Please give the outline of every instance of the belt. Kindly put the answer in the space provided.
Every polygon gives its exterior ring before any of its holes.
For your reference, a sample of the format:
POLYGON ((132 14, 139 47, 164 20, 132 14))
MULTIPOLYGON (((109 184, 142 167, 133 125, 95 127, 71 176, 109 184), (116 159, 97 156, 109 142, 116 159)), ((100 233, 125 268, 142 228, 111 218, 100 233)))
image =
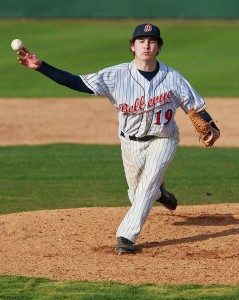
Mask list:
MULTIPOLYGON (((148 136, 141 137, 139 138, 135 136, 128 136, 129 140, 142 142, 151 140, 157 137, 158 136, 150 135, 146 135, 148 136)), ((121 131, 120 135, 123 137, 125 137, 125 136, 124 132, 121 131)))

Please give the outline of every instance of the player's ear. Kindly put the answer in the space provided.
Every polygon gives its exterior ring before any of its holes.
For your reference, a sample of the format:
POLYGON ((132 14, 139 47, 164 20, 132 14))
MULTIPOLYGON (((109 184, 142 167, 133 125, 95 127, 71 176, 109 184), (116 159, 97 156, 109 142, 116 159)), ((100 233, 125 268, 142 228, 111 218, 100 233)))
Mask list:
POLYGON ((130 50, 133 55, 135 55, 135 49, 134 45, 135 41, 136 40, 132 39, 130 41, 130 50))
POLYGON ((161 52, 162 48, 162 44, 159 43, 158 46, 158 50, 157 55, 161 52))
POLYGON ((135 41, 133 40, 131 40, 130 43, 130 48, 131 52, 134 52, 135 48, 134 45, 135 41))

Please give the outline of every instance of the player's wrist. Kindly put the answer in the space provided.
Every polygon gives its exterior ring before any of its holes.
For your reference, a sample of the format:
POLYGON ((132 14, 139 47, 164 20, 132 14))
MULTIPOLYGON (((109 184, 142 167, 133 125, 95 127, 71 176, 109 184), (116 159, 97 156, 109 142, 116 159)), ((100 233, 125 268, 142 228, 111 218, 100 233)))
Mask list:
POLYGON ((42 64, 42 60, 38 59, 37 63, 36 61, 36 66, 35 70, 39 70, 40 67, 41 69, 42 64))
POLYGON ((44 61, 43 61, 39 59, 40 60, 36 63, 36 67, 35 70, 40 72, 44 69, 44 65, 45 65, 44 61))

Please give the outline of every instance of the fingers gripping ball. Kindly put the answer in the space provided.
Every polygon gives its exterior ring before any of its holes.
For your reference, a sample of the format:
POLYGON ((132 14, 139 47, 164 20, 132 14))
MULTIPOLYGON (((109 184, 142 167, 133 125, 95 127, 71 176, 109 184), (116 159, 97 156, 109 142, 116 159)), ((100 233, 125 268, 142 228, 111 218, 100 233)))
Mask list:
POLYGON ((19 39, 14 39, 11 43, 11 48, 15 51, 17 51, 23 47, 23 42, 19 39))
POLYGON ((212 147, 215 142, 220 136, 220 132, 213 121, 214 120, 206 120, 200 116, 200 115, 196 110, 192 109, 188 111, 188 115, 196 130, 200 140, 202 141, 206 148, 207 147, 212 147))

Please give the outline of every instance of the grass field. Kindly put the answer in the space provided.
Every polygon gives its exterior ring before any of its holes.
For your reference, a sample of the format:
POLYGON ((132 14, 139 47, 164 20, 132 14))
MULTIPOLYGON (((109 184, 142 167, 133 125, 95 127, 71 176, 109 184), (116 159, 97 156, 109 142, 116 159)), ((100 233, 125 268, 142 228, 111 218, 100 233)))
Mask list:
MULTIPOLYGON (((134 27, 141 20, 133 21, 84 21, 76 20, 72 21, 52 20, 28 21, 0 20, 2 41, 1 52, 2 58, 0 64, 4 79, 0 83, 0 97, 63 97, 67 96, 78 97, 83 94, 56 85, 41 75, 25 69, 16 63, 16 55, 10 48, 10 41, 17 37, 23 40, 30 49, 44 60, 60 68, 76 74, 92 73, 102 68, 132 60, 132 56, 129 51, 128 42, 134 27)), ((152 20, 160 26, 165 43, 159 59, 176 69, 186 77, 202 96, 239 96, 239 83, 237 79, 239 64, 238 56, 239 46, 235 41, 239 40, 239 22, 219 21, 184 22, 180 21, 162 21, 152 20)))
MULTIPOLYGON (((102 206, 108 207, 129 205, 127 194, 127 188, 122 165, 120 147, 116 146, 84 145, 58 145, 53 145, 25 147, 0 147, 0 163, 1 167, 0 182, 1 191, 0 198, 0 213, 6 213, 33 210, 79 207, 102 206)), ((177 195, 181 205, 237 202, 239 197, 238 182, 238 173, 239 165, 237 148, 228 149, 218 148, 206 149, 202 148, 180 147, 172 164, 166 174, 167 186, 177 195)))
POLYGON ((51 299, 68 299, 73 300, 77 299, 90 300, 108 300, 112 299, 119 300, 142 300, 147 299, 164 300, 168 299, 183 300, 237 300, 239 297, 239 288, 235 286, 222 286, 212 285, 208 286, 196 285, 180 285, 176 286, 170 285, 159 286, 155 285, 141 285, 137 286, 125 285, 112 282, 102 283, 81 282, 71 281, 52 281, 45 279, 39 279, 20 277, 0 277, 0 284, 1 288, 0 293, 0 299, 42 299, 46 300, 51 299))

